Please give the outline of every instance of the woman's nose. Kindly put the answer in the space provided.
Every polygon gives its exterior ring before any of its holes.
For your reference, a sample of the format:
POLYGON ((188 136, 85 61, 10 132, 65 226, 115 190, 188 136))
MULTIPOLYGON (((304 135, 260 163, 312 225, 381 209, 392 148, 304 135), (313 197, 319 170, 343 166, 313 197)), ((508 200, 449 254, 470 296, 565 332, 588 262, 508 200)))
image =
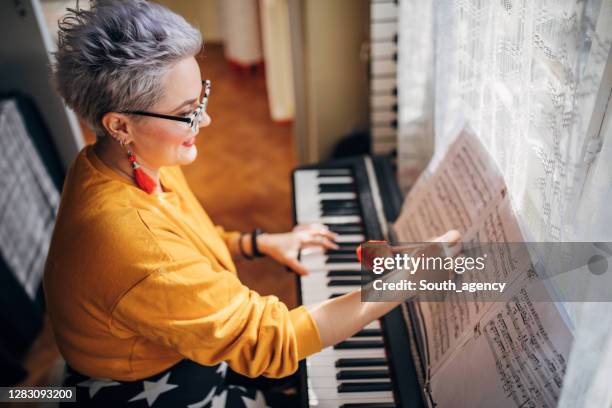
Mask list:
POLYGON ((200 128, 209 126, 211 124, 212 120, 208 113, 206 112, 204 112, 201 116, 200 118, 199 125, 200 128))

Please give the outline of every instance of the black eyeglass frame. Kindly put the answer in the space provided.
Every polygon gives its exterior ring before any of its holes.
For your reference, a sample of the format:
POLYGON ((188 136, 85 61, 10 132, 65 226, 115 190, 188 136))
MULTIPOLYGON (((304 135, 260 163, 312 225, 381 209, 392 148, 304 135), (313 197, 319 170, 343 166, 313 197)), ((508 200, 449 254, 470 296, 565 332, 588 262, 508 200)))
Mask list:
POLYGON ((202 115, 206 110, 211 89, 211 80, 202 80, 202 84, 204 88, 204 93, 200 103, 193 113, 186 117, 162 114, 144 111, 122 111, 118 113, 139 115, 183 122, 188 124, 191 130, 195 133, 197 130, 200 119, 202 115))

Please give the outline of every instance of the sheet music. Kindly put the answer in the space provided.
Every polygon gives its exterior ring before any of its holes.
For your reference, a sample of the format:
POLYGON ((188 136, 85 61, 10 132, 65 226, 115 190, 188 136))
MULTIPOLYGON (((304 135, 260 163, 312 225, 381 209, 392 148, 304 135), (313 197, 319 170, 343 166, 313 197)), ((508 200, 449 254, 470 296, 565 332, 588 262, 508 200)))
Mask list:
POLYGON ((43 268, 60 199, 59 194, 45 168, 28 134, 16 104, 13 100, 0 101, 0 172, 2 176, 0 180, 0 253, 7 264, 30 298, 34 299, 42 277, 43 268))
POLYGON ((546 290, 541 284, 536 286, 522 289, 507 303, 498 303, 473 330, 431 380, 431 391, 437 404, 441 407, 526 407, 555 408, 560 394, 572 340, 572 335, 553 302, 532 302, 533 298, 541 299, 542 293, 531 293, 546 290))
MULTIPOLYGON (((478 140, 469 129, 463 129, 440 163, 424 185, 415 189, 407 196, 400 216, 393 227, 401 242, 417 242, 440 234, 454 227, 462 232, 462 240, 467 244, 493 242, 522 242, 522 237, 512 209, 503 179, 478 140)), ((427 334, 426 343, 427 354, 425 358, 433 372, 441 365, 462 335, 473 327, 492 304, 479 298, 478 293, 468 294, 450 291, 445 301, 437 302, 428 301, 419 302, 416 306, 422 319, 420 323, 427 334)), ((498 262, 500 268, 486 267, 483 275, 465 274, 462 281, 514 281, 528 270, 525 254, 496 254, 500 259, 489 259, 488 262, 498 262)))
MULTIPOLYGON (((551 301, 544 282, 532 279, 534 271, 526 246, 514 245, 494 245, 482 274, 465 274, 460 277, 463 282, 502 281, 509 282, 508 288, 495 299, 483 297, 477 293, 470 294, 448 291, 444 301, 418 301, 413 304, 425 346, 425 361, 434 401, 441 406, 522 406, 554 406, 559 396, 572 336, 556 305, 551 301), (464 378, 466 374, 478 377, 478 382, 469 385, 464 378)), ((438 235, 453 227, 461 231, 464 248, 477 248, 487 243, 521 243, 523 239, 503 178, 477 137, 468 129, 463 129, 443 157, 430 167, 428 180, 419 183, 406 199, 400 216, 393 227, 401 241, 414 242, 438 235)))
POLYGON ((418 182, 406 198, 400 214, 393 227, 399 242, 421 242, 439 235, 451 229, 456 229, 464 236, 488 208, 506 195, 506 189, 502 176, 474 134, 468 128, 464 128, 459 134, 434 173, 427 179, 427 189, 421 188, 423 183, 418 182))
MULTIPOLYGON (((480 292, 470 293, 458 293, 454 291, 449 291, 445 300, 441 302, 423 301, 416 305, 423 319, 423 325, 428 334, 428 357, 432 372, 448 357, 448 352, 457 342, 464 333, 472 329, 482 316, 492 306, 490 294, 485 299, 480 292)), ((487 267, 480 274, 464 274, 461 278, 461 282, 514 282, 521 279, 525 280, 530 267, 529 259, 524 252, 516 253, 505 252, 503 246, 495 246, 489 255, 495 255, 495 259, 489 258, 487 262, 487 267), (493 268, 494 263, 499 266, 493 268)), ((509 201, 505 198, 499 205, 494 207, 490 213, 481 220, 480 228, 471 233, 471 241, 475 243, 498 242, 518 242, 518 225, 511 222, 514 220, 509 201)), ((511 250, 516 251, 523 249, 515 245, 511 250)))

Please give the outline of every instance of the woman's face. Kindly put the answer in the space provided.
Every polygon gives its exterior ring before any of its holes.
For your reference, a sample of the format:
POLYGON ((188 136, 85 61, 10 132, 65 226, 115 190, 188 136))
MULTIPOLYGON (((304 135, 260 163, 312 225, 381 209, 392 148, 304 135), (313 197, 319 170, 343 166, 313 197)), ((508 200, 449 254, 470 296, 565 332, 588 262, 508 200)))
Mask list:
MULTIPOLYGON (((166 119, 141 116, 131 123, 132 148, 139 162, 150 168, 158 168, 164 166, 185 165, 194 161, 197 155, 197 149, 195 142, 197 134, 192 131, 187 123, 166 119)), ((150 112, 175 116, 188 117, 199 105, 203 91, 200 70, 195 58, 189 57, 178 62, 165 76, 163 85, 164 91, 162 99, 148 110, 150 112)), ((201 118, 199 127, 205 127, 211 123, 211 119, 205 112, 201 118)))

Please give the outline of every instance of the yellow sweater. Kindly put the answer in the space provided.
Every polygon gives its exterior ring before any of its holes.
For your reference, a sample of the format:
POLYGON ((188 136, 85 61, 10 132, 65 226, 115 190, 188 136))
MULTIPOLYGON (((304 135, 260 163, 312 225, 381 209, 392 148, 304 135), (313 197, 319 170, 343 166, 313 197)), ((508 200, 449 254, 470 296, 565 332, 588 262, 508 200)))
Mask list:
POLYGON ((318 330, 309 312, 302 306, 290 311, 275 296, 261 296, 240 283, 227 246, 228 239, 234 234, 215 227, 189 188, 180 168, 162 168, 159 179, 167 192, 149 195, 132 185, 101 162, 91 147, 85 147, 71 167, 67 176, 44 275, 44 286, 47 304, 58 346, 67 363, 79 372, 93 377, 126 380, 141 379, 160 372, 185 358, 207 366, 227 361, 232 369, 247 376, 281 377, 295 372, 300 359, 320 350, 321 346, 318 330))

